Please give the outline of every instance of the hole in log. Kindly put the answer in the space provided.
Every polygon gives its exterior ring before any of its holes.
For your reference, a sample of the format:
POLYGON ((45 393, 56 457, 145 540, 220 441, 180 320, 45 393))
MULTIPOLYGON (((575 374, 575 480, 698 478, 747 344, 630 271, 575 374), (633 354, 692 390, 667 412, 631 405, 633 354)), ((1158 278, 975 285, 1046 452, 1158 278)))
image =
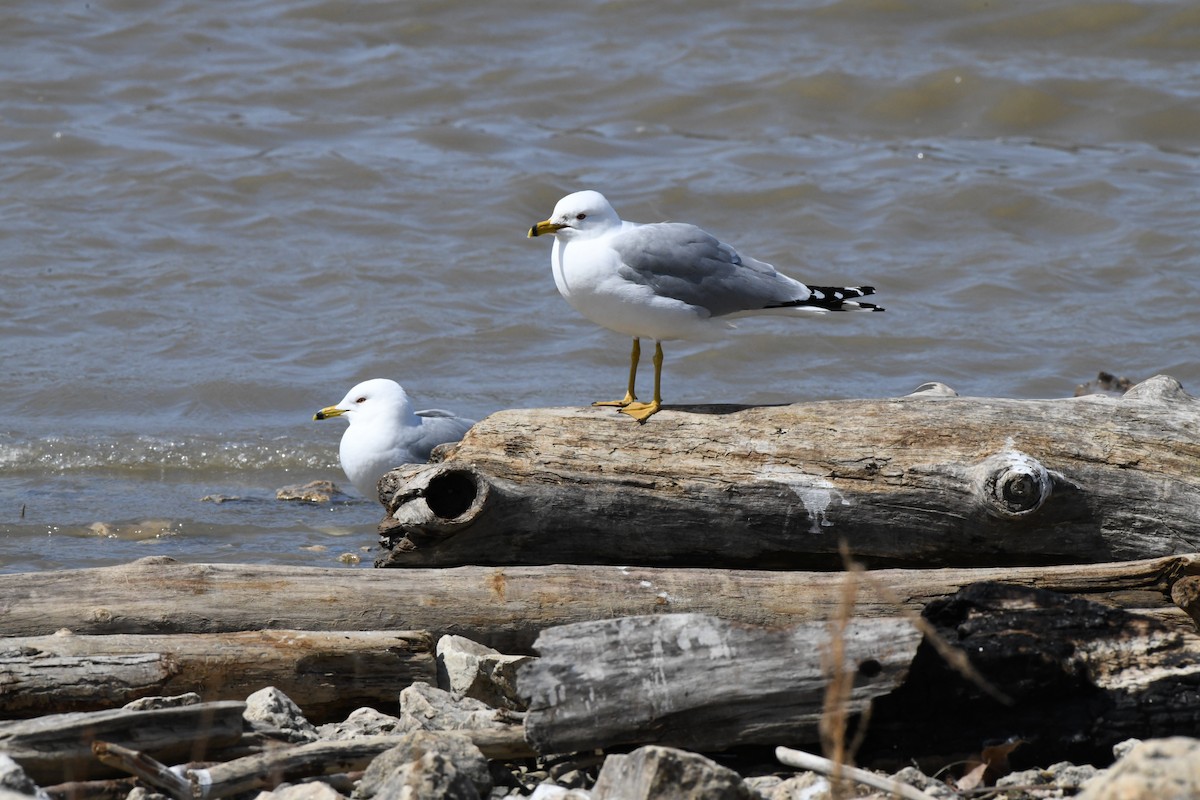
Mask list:
POLYGON ((453 519, 465 513, 471 506, 477 495, 476 484, 470 473, 459 471, 446 471, 432 478, 429 482, 424 494, 426 504, 433 513, 443 519, 453 519))
POLYGON ((1031 475, 1015 473, 1007 476, 1002 487, 1002 499, 1015 511, 1022 511, 1031 509, 1040 504, 1042 498, 1039 485, 1031 475))
POLYGON ((874 659, 866 659, 858 665, 858 674, 863 677, 869 679, 878 676, 882 671, 882 664, 878 661, 874 659))

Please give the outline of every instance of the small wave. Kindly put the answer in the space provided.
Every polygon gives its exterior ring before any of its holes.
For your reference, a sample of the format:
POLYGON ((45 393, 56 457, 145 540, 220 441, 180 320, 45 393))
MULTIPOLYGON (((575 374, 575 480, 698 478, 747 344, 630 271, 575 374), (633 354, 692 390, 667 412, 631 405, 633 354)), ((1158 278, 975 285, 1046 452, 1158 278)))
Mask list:
POLYGON ((284 470, 299 469, 323 470, 337 468, 336 453, 325 446, 288 440, 235 441, 160 438, 143 436, 113 437, 50 437, 22 440, 0 438, 0 469, 10 472, 59 472, 105 470, 131 470, 162 471, 166 470, 229 471, 272 469, 284 470))

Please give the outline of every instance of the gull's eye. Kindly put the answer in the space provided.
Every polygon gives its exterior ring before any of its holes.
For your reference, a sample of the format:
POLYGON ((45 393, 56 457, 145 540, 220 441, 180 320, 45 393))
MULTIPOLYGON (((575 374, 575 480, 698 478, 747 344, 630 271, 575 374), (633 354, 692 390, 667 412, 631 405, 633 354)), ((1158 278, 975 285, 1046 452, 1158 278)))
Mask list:
POLYGON ((584 213, 580 213, 576 215, 576 220, 583 220, 588 216, 584 213))
POLYGON ((357 398, 356 403, 356 404, 360 404, 365 402, 368 399, 364 396, 357 398))

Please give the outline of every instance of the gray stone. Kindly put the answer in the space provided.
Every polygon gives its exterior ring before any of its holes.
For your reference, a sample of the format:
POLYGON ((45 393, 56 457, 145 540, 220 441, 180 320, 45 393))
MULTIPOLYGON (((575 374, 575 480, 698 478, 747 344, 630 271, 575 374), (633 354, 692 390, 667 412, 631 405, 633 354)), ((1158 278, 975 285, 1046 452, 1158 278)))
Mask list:
POLYGON ((377 800, 480 800, 481 796, 474 783, 458 770, 452 761, 441 753, 427 751, 417 759, 397 767, 382 778, 373 797, 377 800))
POLYGON ((318 736, 323 740, 344 740, 364 736, 397 734, 404 732, 400 718, 385 714, 369 707, 362 707, 350 713, 344 721, 317 726, 318 736))
POLYGON ((1140 742, 1112 767, 1088 782, 1077 797, 1081 800, 1191 800, 1200 796, 1200 740, 1186 737, 1173 737, 1140 742))
POLYGON ((1125 757, 1135 747, 1143 741, 1137 738, 1130 738, 1114 745, 1112 749, 1114 760, 1119 760, 1125 757))
POLYGON ((0 753, 0 792, 15 794, 25 798, 36 797, 46 800, 47 796, 26 773, 21 765, 6 754, 0 753))
POLYGON ((530 656, 507 655, 461 636, 449 635, 440 638, 436 646, 438 687, 457 696, 477 699, 493 707, 524 711, 526 706, 516 689, 516 673, 521 666, 536 659, 530 656))
POLYGON ((588 791, 577 788, 570 789, 551 783, 544 783, 538 785, 530 796, 528 800, 592 800, 592 796, 588 791))
POLYGON ((415 731, 404 735, 398 745, 382 753, 370 762, 354 793, 355 800, 365 800, 382 796, 387 785, 408 785, 414 781, 420 785, 448 785, 460 778, 471 784, 475 797, 488 794, 493 786, 487 759, 467 736, 447 732, 415 731), (428 771, 444 763, 453 766, 453 776, 438 778, 428 771), (421 762, 429 755, 436 755, 441 760, 421 762), (402 779, 395 778, 396 773, 409 768, 402 779), (419 761, 423 766, 411 767, 419 761))
POLYGON ((406 731, 423 730, 502 729, 510 725, 497 710, 478 700, 464 697, 457 698, 445 691, 424 682, 415 682, 400 692, 402 729, 406 731))
POLYGON ((803 772, 781 781, 777 780, 773 786, 764 781, 754 782, 747 780, 748 784, 768 800, 830 800, 832 788, 828 778, 813 772, 803 772))
POLYGON ((280 787, 271 792, 260 792, 254 800, 345 800, 345 796, 341 794, 328 784, 320 781, 312 781, 304 783, 294 784, 280 787))
POLYGON ((957 800, 959 793, 940 780, 927 776, 917 768, 909 766, 891 776, 893 780, 907 784, 916 788, 935 798, 950 800, 957 800))
POLYGON ((737 773, 698 754, 672 748, 652 745, 640 748, 627 755, 611 755, 606 759, 591 793, 592 800, 686 800, 703 797, 707 800, 758 800, 759 795, 748 787, 737 773))
POLYGON ((292 742, 305 743, 315 741, 319 738, 315 727, 306 719, 298 706, 286 695, 275 687, 267 687, 253 693, 247 697, 243 717, 254 730, 292 742))

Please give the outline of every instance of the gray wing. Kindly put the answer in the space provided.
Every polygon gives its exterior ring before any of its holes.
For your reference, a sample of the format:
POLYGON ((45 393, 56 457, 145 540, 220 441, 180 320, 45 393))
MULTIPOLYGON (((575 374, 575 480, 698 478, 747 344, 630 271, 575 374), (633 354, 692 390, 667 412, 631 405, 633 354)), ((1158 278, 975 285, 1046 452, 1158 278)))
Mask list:
POLYGON ((615 236, 611 243, 623 262, 617 273, 624 279, 650 287, 660 296, 673 298, 706 310, 712 317, 761 309, 792 301, 806 299, 810 293, 804 285, 779 273, 768 264, 738 254, 736 250, 694 225, 679 223, 659 223, 638 226, 615 236))
POLYGON ((427 460, 432 449, 442 443, 459 441, 476 421, 459 417, 448 411, 438 409, 419 410, 415 414, 422 419, 419 436, 410 445, 410 450, 423 460, 427 460))

